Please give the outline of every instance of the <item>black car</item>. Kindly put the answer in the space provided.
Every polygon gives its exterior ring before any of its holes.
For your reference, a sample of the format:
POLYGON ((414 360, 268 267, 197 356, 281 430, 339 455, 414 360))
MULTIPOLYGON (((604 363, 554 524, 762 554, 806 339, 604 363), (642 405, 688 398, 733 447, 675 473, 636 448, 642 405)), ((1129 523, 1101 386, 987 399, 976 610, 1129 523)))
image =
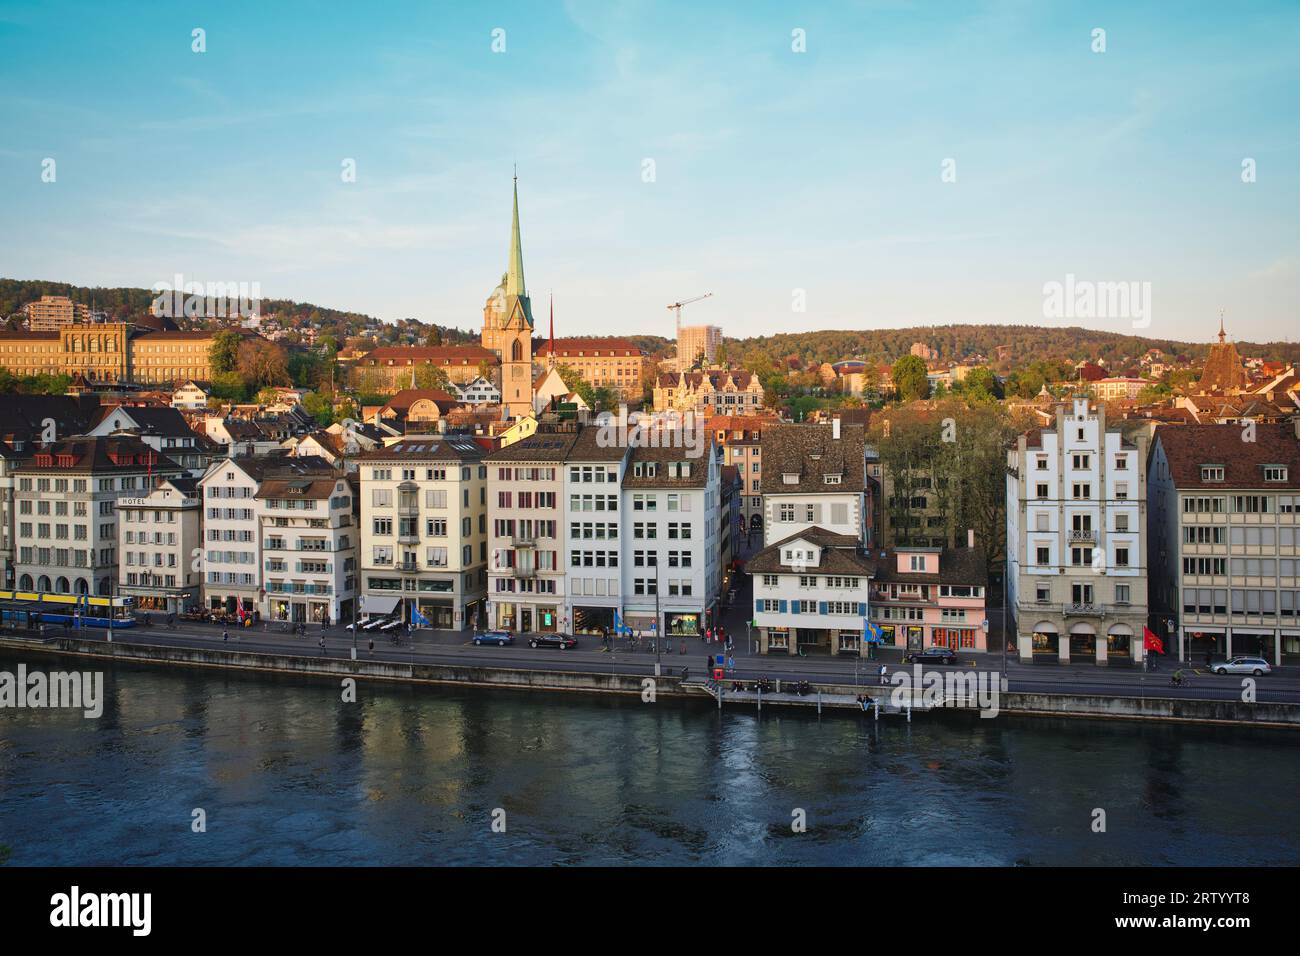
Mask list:
POLYGON ((915 663, 956 664, 958 659, 957 654, 949 648, 943 647, 930 647, 920 651, 907 653, 904 657, 904 663, 915 663))
POLYGON ((532 635, 529 639, 529 646, 533 648, 544 647, 550 648, 569 649, 576 647, 577 643, 576 639, 567 635, 545 633, 532 635))

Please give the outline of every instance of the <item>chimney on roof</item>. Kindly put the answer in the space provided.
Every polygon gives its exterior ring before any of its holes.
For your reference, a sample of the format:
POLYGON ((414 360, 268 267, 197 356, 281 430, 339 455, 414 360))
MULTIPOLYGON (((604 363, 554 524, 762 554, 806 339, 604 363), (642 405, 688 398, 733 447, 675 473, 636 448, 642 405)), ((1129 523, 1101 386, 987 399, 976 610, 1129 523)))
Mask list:
POLYGON ((975 534, 974 529, 968 529, 967 538, 967 547, 971 549, 975 548, 975 534))
POLYGON ((840 435, 841 419, 837 416, 832 419, 832 436, 834 440, 840 440, 840 435))

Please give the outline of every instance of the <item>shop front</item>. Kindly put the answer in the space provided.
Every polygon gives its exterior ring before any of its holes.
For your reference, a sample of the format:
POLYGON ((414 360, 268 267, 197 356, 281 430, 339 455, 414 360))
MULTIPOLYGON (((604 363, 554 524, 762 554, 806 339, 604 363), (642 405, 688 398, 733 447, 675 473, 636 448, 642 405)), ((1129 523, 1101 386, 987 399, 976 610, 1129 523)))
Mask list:
POLYGON ((578 635, 601 636, 614 633, 614 608, 605 607, 573 606, 573 634, 578 635))
POLYGON ((1076 623, 1071 628, 1069 636, 1069 643, 1068 660, 1072 662, 1097 661, 1097 635, 1093 625, 1085 623, 1076 623))
POLYGON ((760 629, 760 653, 790 653, 791 647, 791 636, 789 628, 768 627, 760 629))
POLYGON ((452 599, 432 598, 422 594, 416 601, 417 606, 420 616, 429 623, 420 625, 436 629, 454 629, 455 606, 452 599))
MULTIPOLYGON (((1040 661, 1047 662, 1060 660, 1060 641, 1059 634, 1055 626, 1049 622, 1041 622, 1035 625, 1030 637, 1029 645, 1030 657, 1035 663, 1040 661)), ((1026 656, 1022 652, 1022 658, 1026 656)))
POLYGON ((519 616, 519 606, 512 602, 503 602, 497 601, 490 604, 493 614, 493 627, 498 630, 514 631, 518 630, 519 616))
POLYGON ((1212 659, 1220 659, 1226 656, 1226 628, 1207 629, 1194 626, 1184 628, 1185 642, 1185 660, 1189 662, 1203 661, 1208 653, 1212 659))
POLYGON ((673 637, 698 637, 702 633, 701 616, 699 612, 678 612, 670 611, 664 613, 666 633, 673 637))
POLYGON ((835 653, 845 655, 861 655, 863 647, 862 631, 855 629, 851 630, 841 629, 836 634, 836 640, 835 653))
POLYGON ((1116 624, 1111 627, 1106 636, 1104 661, 1109 664, 1131 664, 1134 660, 1134 648, 1135 636, 1131 626, 1123 624, 1116 624))
POLYGON ((922 650, 924 647, 924 627, 920 625, 904 625, 899 628, 900 635, 905 641, 905 648, 910 651, 922 650))
POLYGON ((504 603, 497 603, 497 629, 517 631, 521 633, 556 633, 559 629, 559 617, 558 608, 554 605, 544 605, 504 603))
POLYGON ((932 642, 934 646, 949 648, 953 650, 964 650, 981 651, 986 649, 981 640, 982 631, 972 628, 934 627, 932 631, 932 642))
POLYGON ((1243 631, 1234 628, 1232 632, 1232 647, 1231 652, 1234 657, 1242 656, 1259 657, 1272 661, 1274 656, 1274 636, 1272 632, 1243 631))

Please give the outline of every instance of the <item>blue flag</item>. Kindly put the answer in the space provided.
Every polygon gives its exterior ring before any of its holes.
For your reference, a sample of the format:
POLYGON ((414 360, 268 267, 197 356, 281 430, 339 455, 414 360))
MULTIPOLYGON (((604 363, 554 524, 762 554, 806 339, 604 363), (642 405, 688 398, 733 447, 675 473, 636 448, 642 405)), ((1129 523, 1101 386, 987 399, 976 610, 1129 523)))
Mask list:
POLYGON ((879 626, 871 622, 864 619, 864 638, 868 643, 877 644, 883 643, 883 637, 882 632, 879 626))
POLYGON ((418 626, 431 627, 430 622, 421 613, 416 604, 412 604, 411 609, 411 622, 412 626, 418 626))

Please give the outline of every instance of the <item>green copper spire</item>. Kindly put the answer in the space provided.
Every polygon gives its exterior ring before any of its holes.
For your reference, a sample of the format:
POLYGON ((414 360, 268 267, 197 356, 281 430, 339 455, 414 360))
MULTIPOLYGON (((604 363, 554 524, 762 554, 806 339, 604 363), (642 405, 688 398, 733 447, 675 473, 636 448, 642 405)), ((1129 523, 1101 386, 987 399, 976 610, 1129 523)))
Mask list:
POLYGON ((523 269, 519 217, 517 181, 517 175, 514 179, 514 196, 508 270, 505 292, 506 296, 516 296, 523 297, 527 295, 523 269))

